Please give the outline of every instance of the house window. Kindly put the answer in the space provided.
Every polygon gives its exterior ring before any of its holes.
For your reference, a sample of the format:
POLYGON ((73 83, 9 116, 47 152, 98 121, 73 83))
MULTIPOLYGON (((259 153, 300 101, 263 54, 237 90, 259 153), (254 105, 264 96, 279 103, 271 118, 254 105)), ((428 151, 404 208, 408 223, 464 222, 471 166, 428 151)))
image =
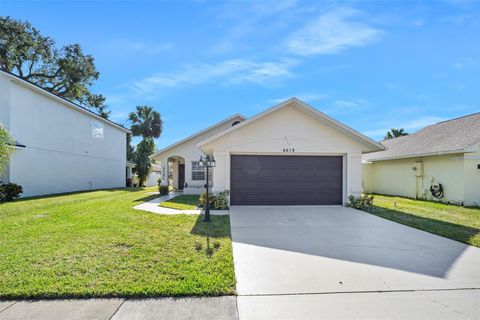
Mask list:
MULTIPOLYGON (((193 163, 192 161, 192 180, 195 181, 202 181, 206 180, 206 168, 204 167, 199 166, 199 162, 198 161, 194 161, 193 163)), ((211 185, 213 182, 213 169, 215 168, 209 168, 209 184, 211 185)))
POLYGON ((200 166, 198 161, 194 161, 193 163, 192 161, 192 180, 195 181, 201 180, 205 180, 205 171, 204 167, 200 166))
POLYGON ((92 138, 100 140, 103 140, 104 138, 104 127, 102 123, 98 121, 94 120, 92 120, 92 126, 91 130, 92 138))

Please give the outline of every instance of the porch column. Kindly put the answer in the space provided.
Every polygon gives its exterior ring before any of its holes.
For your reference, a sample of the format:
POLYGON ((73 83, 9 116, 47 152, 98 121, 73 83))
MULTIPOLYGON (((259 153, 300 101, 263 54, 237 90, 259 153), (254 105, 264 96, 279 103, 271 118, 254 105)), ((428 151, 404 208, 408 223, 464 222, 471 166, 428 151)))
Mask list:
POLYGON ((169 166, 168 162, 168 158, 165 158, 161 160, 161 185, 164 186, 168 186, 169 183, 168 178, 169 166))
POLYGON ((347 197, 351 195, 357 197, 361 195, 362 189, 362 171, 361 154, 355 154, 357 153, 351 154, 347 154, 347 159, 346 163, 347 167, 347 197))
POLYGON ((181 160, 177 159, 175 162, 171 162, 172 169, 173 169, 172 173, 173 173, 172 185, 174 189, 178 190, 179 188, 179 184, 178 174, 179 174, 178 170, 179 162, 181 160))
POLYGON ((224 152, 214 152, 213 155, 216 161, 216 166, 213 170, 213 182, 212 191, 215 192, 219 192, 223 191, 227 188, 225 184, 225 175, 227 174, 226 165, 226 153, 224 152))

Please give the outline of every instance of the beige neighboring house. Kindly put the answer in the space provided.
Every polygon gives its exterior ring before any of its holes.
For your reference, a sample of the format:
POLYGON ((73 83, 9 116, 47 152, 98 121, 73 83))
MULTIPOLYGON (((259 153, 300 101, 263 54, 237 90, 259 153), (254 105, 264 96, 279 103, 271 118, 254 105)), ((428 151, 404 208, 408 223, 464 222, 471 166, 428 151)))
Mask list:
POLYGON ((213 193, 230 189, 230 201, 232 205, 338 205, 344 204, 348 195, 360 196, 362 171, 361 158, 363 153, 383 150, 383 146, 303 102, 296 98, 292 98, 261 113, 248 119, 241 115, 237 114, 186 138, 154 154, 151 158, 161 164, 162 185, 170 184, 167 174, 172 171, 173 179, 173 187, 186 193, 198 193, 203 192, 206 178, 205 169, 199 165, 200 156, 213 155, 216 161, 216 165, 211 176, 213 193))
POLYGON ((470 115, 437 123, 426 127, 411 135, 381 141, 386 150, 363 155, 363 191, 391 195, 396 195, 414 198, 440 201, 475 206, 480 206, 480 112, 470 115), (432 185, 437 186, 441 184, 444 197, 435 198, 430 189, 432 185))

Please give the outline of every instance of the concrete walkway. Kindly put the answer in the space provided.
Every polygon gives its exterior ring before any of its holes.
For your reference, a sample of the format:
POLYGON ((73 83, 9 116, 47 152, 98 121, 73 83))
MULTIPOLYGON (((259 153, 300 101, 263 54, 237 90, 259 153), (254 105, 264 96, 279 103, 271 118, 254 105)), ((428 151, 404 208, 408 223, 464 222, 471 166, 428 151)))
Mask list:
POLYGON ((230 211, 235 271, 237 283, 239 318, 243 320, 314 319, 480 319, 480 248, 471 246, 374 216, 354 209, 333 206, 275 207, 245 206, 239 207, 231 206, 230 211))
MULTIPOLYGON (((174 215, 181 214, 203 214, 204 210, 200 209, 188 210, 179 210, 168 208, 158 206, 160 203, 178 196, 184 194, 181 192, 170 192, 169 194, 164 196, 160 196, 152 200, 143 203, 133 207, 134 209, 146 211, 158 214, 174 215)), ((226 210, 211 210, 211 215, 228 215, 230 211, 226 210)))
POLYGON ((170 319, 175 320, 238 320, 236 297, 229 296, 227 297, 189 298, 130 299, 86 299, 27 301, 0 301, 0 320, 138 320, 170 319))

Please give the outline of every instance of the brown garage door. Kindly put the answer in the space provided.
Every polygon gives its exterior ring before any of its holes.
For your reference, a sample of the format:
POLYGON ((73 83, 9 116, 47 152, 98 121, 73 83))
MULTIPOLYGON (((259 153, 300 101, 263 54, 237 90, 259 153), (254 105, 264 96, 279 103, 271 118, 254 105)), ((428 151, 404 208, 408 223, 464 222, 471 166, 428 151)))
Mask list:
POLYGON ((249 155, 231 155, 231 205, 335 205, 342 204, 342 173, 343 161, 341 156, 271 156, 249 155))

